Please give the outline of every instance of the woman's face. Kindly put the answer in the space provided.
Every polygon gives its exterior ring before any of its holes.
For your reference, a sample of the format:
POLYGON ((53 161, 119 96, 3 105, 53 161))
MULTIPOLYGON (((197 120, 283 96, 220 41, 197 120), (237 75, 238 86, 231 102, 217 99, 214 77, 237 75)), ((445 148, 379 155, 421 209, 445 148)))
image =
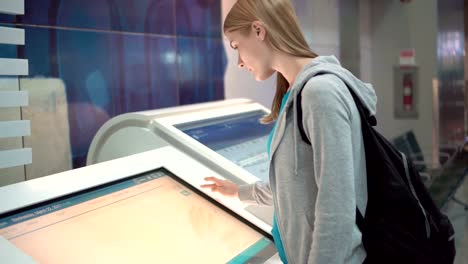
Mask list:
POLYGON ((263 81, 270 77, 275 71, 272 67, 272 49, 265 39, 265 28, 260 24, 256 24, 254 22, 248 35, 241 34, 241 32, 239 31, 224 32, 232 48, 238 52, 238 67, 246 69, 253 74, 254 78, 258 81, 263 81))

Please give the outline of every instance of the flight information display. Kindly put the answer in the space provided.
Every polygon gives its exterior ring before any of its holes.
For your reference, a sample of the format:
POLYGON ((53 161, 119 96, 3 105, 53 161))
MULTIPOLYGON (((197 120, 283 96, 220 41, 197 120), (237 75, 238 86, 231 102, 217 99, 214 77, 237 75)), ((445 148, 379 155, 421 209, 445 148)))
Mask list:
POLYGON ((263 263, 276 253, 274 245, 262 232, 207 196, 187 184, 167 170, 162 168, 102 186, 0 216, 0 234, 14 245, 39 263, 230 263, 263 263))
POLYGON ((268 181, 269 169, 269 157, 267 151, 267 144, 269 135, 273 128, 273 123, 267 124, 261 124, 259 121, 266 113, 262 111, 256 111, 250 113, 188 123, 175 126, 188 135, 249 172, 263 181, 268 181))

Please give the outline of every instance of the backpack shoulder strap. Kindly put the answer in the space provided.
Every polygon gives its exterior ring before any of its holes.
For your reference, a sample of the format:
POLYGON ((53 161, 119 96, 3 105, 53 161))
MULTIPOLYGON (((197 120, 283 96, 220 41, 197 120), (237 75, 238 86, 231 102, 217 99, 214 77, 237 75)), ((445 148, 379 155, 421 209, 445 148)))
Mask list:
POLYGON ((302 91, 305 85, 301 87, 297 95, 296 111, 297 115, 297 121, 299 129, 299 132, 303 141, 309 145, 311 145, 311 143, 305 132, 303 124, 302 102, 302 91))
MULTIPOLYGON (((299 132, 303 141, 309 145, 311 145, 311 142, 307 136, 305 132, 303 124, 302 101, 302 91, 306 84, 304 84, 297 93, 296 108, 297 117, 299 132)), ((366 116, 365 120, 372 126, 376 126, 377 122, 375 116, 371 115, 369 110, 364 106, 359 98, 353 90, 348 86, 347 87, 351 94, 360 114, 361 118, 366 116)), ((327 73, 320 73, 314 76, 314 77, 318 75, 322 75, 327 73)))

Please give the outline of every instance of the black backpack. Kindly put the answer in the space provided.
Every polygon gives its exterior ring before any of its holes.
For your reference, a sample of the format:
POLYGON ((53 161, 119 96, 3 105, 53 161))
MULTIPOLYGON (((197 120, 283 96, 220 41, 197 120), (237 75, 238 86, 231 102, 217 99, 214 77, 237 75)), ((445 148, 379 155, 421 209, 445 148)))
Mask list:
MULTIPOLYGON (((348 88, 355 102, 361 118, 367 173, 368 201, 365 216, 356 208, 356 222, 362 234, 362 241, 368 257, 363 263, 390 263, 394 264, 407 263, 453 263, 455 257, 454 230, 447 216, 443 214, 435 204, 423 183, 414 165, 387 140, 372 127, 377 124, 376 120, 363 105, 352 89, 348 88)), ((300 135, 307 144, 312 145, 304 131, 302 120, 302 114, 301 99, 302 87, 297 96, 297 115, 300 135)))

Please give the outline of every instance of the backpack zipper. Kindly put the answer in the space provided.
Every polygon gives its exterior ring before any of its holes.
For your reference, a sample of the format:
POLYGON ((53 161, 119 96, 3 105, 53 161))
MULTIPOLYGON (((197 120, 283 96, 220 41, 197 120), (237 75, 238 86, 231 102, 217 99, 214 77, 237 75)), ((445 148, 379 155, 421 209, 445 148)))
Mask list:
POLYGON ((408 165, 406 157, 404 153, 400 152, 402 156, 403 160, 406 177, 408 181, 411 191, 413 195, 417 201, 419 206, 420 207, 425 219, 425 223, 426 231, 427 238, 430 238, 430 226, 427 215, 417 195, 413 186, 410 178, 409 175, 408 165))

